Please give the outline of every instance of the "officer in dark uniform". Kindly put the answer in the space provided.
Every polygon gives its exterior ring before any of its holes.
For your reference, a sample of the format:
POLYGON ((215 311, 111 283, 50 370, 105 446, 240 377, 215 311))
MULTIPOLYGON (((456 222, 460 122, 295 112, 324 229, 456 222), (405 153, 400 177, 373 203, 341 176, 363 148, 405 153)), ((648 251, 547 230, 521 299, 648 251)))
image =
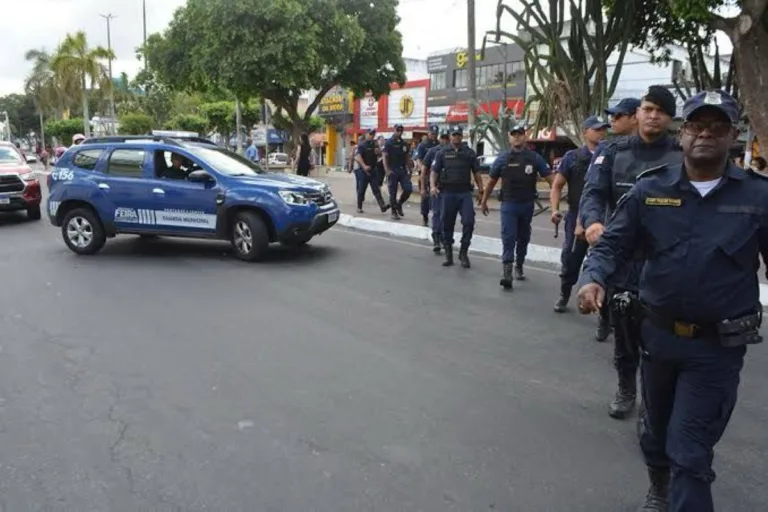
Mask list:
POLYGON ((378 146, 374 138, 377 130, 371 129, 367 133, 366 137, 360 141, 357 148, 355 159, 357 166, 355 170, 357 181, 357 213, 364 213, 362 207, 366 191, 369 186, 383 214, 391 207, 384 202, 376 175, 376 167, 380 151, 378 146))
MULTIPOLYGON (((668 133, 668 128, 676 111, 676 100, 667 88, 660 86, 652 86, 643 97, 637 113, 639 135, 628 137, 620 137, 608 143, 604 148, 601 155, 595 158, 587 176, 585 187, 580 205, 580 213, 588 242, 594 244, 603 232, 606 209, 613 211, 619 198, 633 186, 638 175, 648 169, 662 164, 677 165, 683 160, 679 145, 668 133)), ((639 333, 625 322, 626 318, 620 315, 612 315, 615 326, 614 364, 618 373, 618 390, 609 408, 609 416, 618 419, 625 419, 635 407, 637 391, 637 371, 639 364, 639 333)), ((642 252, 628 257, 611 277, 610 285, 612 290, 609 296, 619 295, 625 291, 636 292, 644 258, 642 252)))
POLYGON ((550 168, 539 154, 527 148, 524 126, 515 126, 510 131, 509 137, 511 149, 500 154, 492 164, 489 174, 489 179, 481 199, 481 208, 485 216, 489 212, 487 202, 498 180, 502 178, 501 235, 503 248, 502 257, 503 275, 499 284, 507 290, 512 290, 512 272, 514 263, 515 277, 519 280, 525 280, 523 266, 531 236, 535 200, 537 196, 537 185, 538 177, 543 177, 551 184, 552 180, 550 168))
MULTIPOLYGON (((415 167, 418 171, 420 176, 424 176, 425 172, 423 167, 426 154, 431 149, 439 145, 438 136, 439 131, 438 126, 434 125, 430 127, 428 137, 417 146, 415 158, 415 167)), ((429 217, 431 197, 429 193, 429 181, 419 180, 421 200, 420 210, 424 226, 429 226, 429 217)), ((426 174, 428 175, 428 166, 426 174)))
POLYGON ((453 266, 453 256, 454 230, 457 214, 461 214, 462 230, 459 259, 463 268, 471 268, 468 253, 475 225, 475 213, 472 194, 472 179, 479 190, 483 190, 476 153, 470 148, 462 143, 463 131, 459 126, 451 129, 451 140, 450 145, 437 153, 431 168, 430 191, 433 197, 440 196, 442 201, 442 221, 445 256, 444 266, 453 266))
MULTIPOLYGON (((443 237, 441 217, 442 216, 441 197, 439 194, 435 196, 431 194, 428 195, 431 201, 430 207, 432 211, 432 230, 433 252, 437 254, 441 252, 443 237)), ((433 147, 427 152, 422 161, 421 189, 429 191, 430 187, 430 169, 438 152, 449 146, 449 132, 445 130, 440 133, 440 145, 433 147)))
POLYGON ((754 172, 741 170, 728 160, 728 149, 737 135, 738 103, 723 91, 705 91, 689 99, 684 105, 681 143, 684 156, 683 165, 662 165, 646 172, 620 201, 604 234, 588 256, 579 291, 580 310, 594 313, 605 299, 606 285, 625 259, 641 249, 647 257, 640 281, 637 312, 641 320, 643 393, 647 409, 646 430, 640 442, 652 482, 642 511, 714 512, 710 485, 716 477, 711 467, 715 445, 723 434, 733 410, 747 345, 762 342, 758 329, 762 319, 758 280, 759 258, 768 259, 768 179, 754 172))
POLYGON ((394 135, 386 141, 383 151, 384 157, 383 161, 388 182, 388 186, 392 211, 391 214, 393 220, 399 220, 404 214, 403 209, 403 205, 408 199, 412 192, 412 185, 408 168, 410 164, 411 158, 409 151, 408 144, 403 140, 402 135, 404 129, 402 125, 396 125, 394 135), (402 189, 402 195, 398 201, 397 197, 398 184, 402 189))
POLYGON ((562 190, 567 184, 567 196, 568 210, 565 217, 564 242, 561 254, 561 285, 560 296, 554 307, 555 312, 561 313, 565 311, 573 288, 578 279, 579 273, 589 246, 583 234, 578 216, 579 203, 584 186, 586 173, 598 144, 605 139, 609 124, 600 117, 590 116, 582 124, 582 135, 586 145, 578 149, 569 151, 565 154, 555 175, 550 194, 550 203, 552 211, 551 221, 558 225, 564 217, 559 208, 562 190))

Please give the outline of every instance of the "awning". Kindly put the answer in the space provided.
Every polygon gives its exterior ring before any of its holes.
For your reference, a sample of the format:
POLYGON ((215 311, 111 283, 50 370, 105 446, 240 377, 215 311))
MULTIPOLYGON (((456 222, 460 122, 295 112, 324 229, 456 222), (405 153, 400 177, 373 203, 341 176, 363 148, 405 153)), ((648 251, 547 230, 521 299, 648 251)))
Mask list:
POLYGON ((286 132, 281 130, 273 129, 268 129, 267 134, 268 144, 282 144, 286 143, 288 137, 286 132))

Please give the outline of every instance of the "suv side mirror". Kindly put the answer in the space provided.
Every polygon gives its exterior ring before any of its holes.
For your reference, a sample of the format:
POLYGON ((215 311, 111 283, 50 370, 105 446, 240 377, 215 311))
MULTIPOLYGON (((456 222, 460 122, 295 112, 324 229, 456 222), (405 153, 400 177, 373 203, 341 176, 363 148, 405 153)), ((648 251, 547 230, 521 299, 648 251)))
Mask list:
POLYGON ((200 182, 205 183, 214 181, 213 177, 205 170, 196 170, 189 173, 187 177, 188 181, 193 182, 200 182))

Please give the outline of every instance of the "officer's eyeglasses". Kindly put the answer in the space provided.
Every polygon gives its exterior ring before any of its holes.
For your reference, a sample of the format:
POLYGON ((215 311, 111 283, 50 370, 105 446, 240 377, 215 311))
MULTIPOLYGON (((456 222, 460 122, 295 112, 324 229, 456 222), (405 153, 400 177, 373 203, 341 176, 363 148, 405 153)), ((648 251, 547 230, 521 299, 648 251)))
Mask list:
POLYGON ((731 123, 723 121, 704 122, 700 121, 686 121, 682 126, 682 131, 687 134, 693 136, 699 136, 704 130, 708 130, 713 137, 719 138, 729 135, 733 127, 731 123))

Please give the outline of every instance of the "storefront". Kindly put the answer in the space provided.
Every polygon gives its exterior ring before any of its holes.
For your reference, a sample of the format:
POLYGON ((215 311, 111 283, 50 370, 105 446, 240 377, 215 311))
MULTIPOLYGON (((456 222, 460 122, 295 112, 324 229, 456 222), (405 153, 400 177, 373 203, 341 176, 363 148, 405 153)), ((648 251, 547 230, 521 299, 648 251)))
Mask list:
POLYGON ((322 140, 323 150, 322 164, 329 166, 343 166, 346 160, 349 146, 350 135, 353 125, 353 117, 352 106, 354 102, 353 94, 349 91, 340 87, 336 87, 327 93, 318 106, 317 115, 325 120, 325 135, 322 140))
POLYGON ((427 120, 427 99, 429 84, 429 80, 414 80, 403 85, 393 84, 389 94, 376 98, 370 95, 354 100, 354 133, 358 135, 364 134, 370 129, 376 129, 380 135, 389 136, 393 133, 395 125, 402 125, 404 129, 403 139, 410 141, 418 141, 427 133, 429 124, 427 120))

